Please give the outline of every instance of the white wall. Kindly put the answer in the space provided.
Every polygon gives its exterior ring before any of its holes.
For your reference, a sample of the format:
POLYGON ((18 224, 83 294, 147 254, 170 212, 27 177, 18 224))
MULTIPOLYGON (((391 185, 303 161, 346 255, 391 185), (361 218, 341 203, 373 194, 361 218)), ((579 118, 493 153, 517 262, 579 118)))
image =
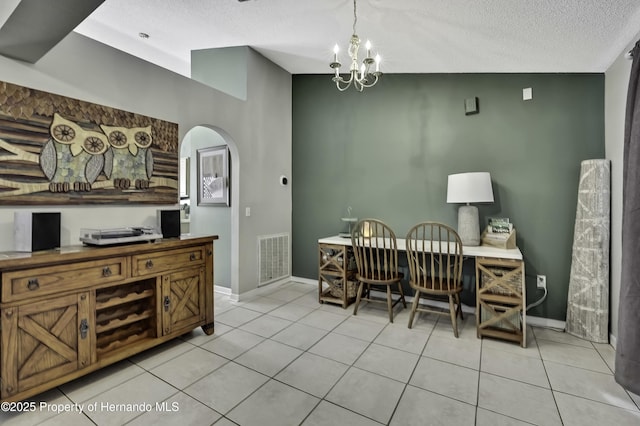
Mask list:
MULTIPOLYGON (((278 185, 277 176, 291 172, 291 75, 252 50, 249 60, 249 85, 246 102, 76 34, 71 33, 38 62, 32 65, 0 56, 0 80, 178 123, 180 141, 191 128, 200 125, 216 128, 231 144, 232 153, 238 160, 238 166, 232 170, 232 198, 239 201, 232 206, 231 257, 232 293, 246 292, 257 287, 257 237, 262 234, 291 232, 291 197, 289 188, 284 189, 278 185), (244 206, 252 206, 252 217, 244 217, 244 206)), ((123 206, 83 206, 44 208, 38 210, 62 212, 62 245, 78 243, 80 227, 112 227, 136 224, 154 225, 157 206, 123 206)), ((13 206, 0 205, 0 251, 13 250, 13 206)))
POLYGON ((618 334, 618 315, 620 291, 622 231, 622 199, 623 147, 627 92, 632 61, 623 57, 635 44, 635 38, 617 58, 605 73, 605 157, 611 161, 611 263, 610 267, 611 281, 610 293, 611 325, 611 343, 615 345, 615 341, 618 334))

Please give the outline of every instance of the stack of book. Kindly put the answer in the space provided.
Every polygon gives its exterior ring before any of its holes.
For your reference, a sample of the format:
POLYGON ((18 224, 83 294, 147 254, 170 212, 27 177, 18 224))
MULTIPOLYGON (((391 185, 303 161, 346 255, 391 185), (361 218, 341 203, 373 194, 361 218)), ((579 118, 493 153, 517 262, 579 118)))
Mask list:
POLYGON ((510 218, 489 218, 487 228, 482 235, 482 245, 486 245, 500 248, 509 249, 516 248, 516 240, 515 229, 509 219, 510 218))

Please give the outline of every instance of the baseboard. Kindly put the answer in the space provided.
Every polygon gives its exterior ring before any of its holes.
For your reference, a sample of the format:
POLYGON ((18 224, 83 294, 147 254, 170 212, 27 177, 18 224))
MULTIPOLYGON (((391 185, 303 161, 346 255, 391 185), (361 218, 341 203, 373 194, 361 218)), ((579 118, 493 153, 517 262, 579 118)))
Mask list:
POLYGON ((214 292, 225 295, 231 295, 231 289, 232 288, 215 285, 214 286, 214 292))
POLYGON ((239 294, 229 293, 231 302, 238 302, 250 299, 261 295, 269 291, 271 291, 275 288, 279 287, 284 284, 292 281, 292 277, 287 277, 280 280, 275 281, 261 286, 246 292, 239 294))
POLYGON ((292 276, 290 280, 298 283, 313 285, 316 286, 318 285, 318 280, 316 279, 312 279, 300 277, 296 277, 292 276))
POLYGON ((526 321, 528 325, 537 327, 557 329, 558 330, 565 330, 566 325, 565 321, 556 320, 552 319, 527 315, 526 317, 526 321))
POLYGON ((615 350, 617 346, 617 338, 615 335, 611 334, 610 335, 609 340, 610 344, 613 348, 615 350))

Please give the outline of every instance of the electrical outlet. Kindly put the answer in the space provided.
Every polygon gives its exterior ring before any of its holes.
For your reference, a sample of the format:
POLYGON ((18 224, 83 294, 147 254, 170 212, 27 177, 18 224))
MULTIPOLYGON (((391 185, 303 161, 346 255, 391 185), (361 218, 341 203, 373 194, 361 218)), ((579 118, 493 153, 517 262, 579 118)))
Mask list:
POLYGON ((546 289, 546 276, 544 275, 537 275, 537 288, 542 289, 546 289))

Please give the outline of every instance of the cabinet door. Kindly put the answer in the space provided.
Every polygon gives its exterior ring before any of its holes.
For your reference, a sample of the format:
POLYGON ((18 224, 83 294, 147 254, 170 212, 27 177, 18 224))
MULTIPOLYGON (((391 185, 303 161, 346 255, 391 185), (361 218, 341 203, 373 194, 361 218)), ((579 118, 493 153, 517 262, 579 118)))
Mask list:
POLYGON ((87 366, 91 363, 94 338, 93 317, 90 313, 90 292, 81 293, 15 307, 9 307, 2 310, 1 324, 2 328, 2 399, 37 386, 87 366))
POLYGON ((163 276, 162 291, 162 314, 163 334, 166 335, 183 330, 187 331, 195 326, 203 323, 206 318, 205 301, 205 268, 202 267, 180 271, 163 276))

